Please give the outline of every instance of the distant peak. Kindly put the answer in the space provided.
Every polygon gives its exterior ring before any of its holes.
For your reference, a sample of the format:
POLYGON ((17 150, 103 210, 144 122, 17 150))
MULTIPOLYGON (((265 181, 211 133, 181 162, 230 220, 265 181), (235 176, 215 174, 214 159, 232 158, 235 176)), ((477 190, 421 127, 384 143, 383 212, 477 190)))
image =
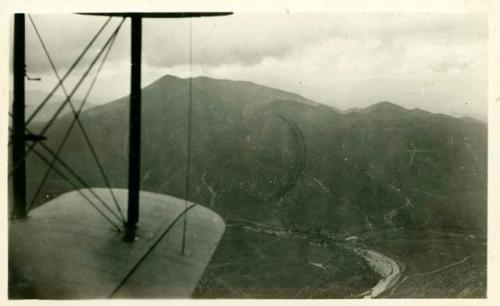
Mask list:
POLYGON ((152 84, 156 83, 173 82, 186 81, 190 80, 202 82, 238 82, 240 81, 235 81, 223 79, 219 79, 203 76, 182 77, 177 76, 168 74, 166 74, 151 83, 152 84))
POLYGON ((172 79, 176 80, 180 80, 183 79, 179 77, 174 75, 166 74, 164 75, 157 80, 172 80, 172 79))
POLYGON ((487 120, 483 120, 469 116, 463 116, 458 119, 460 119, 467 122, 472 123, 477 123, 484 124, 488 121, 487 120))
POLYGON ((174 75, 166 74, 153 81, 149 84, 144 87, 145 88, 150 88, 168 86, 176 86, 180 84, 178 83, 182 83, 187 80, 174 75))
POLYGON ((387 101, 383 101, 374 104, 364 109, 365 112, 370 112, 374 110, 393 111, 407 111, 407 109, 401 106, 391 102, 387 101))

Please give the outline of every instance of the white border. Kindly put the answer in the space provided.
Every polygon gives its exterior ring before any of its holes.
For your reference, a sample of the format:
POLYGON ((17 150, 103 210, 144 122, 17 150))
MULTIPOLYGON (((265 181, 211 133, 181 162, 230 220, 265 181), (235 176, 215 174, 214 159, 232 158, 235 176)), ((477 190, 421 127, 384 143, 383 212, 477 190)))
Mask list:
POLYGON ((147 1, 119 0, 89 0, 85 1, 65 0, 40 1, 16 0, 1 0, 0 5, 0 102, 0 167, 0 305, 51 305, 55 303, 63 305, 181 305, 253 305, 257 303, 264 305, 300 305, 304 304, 327 305, 500 305, 500 292, 498 288, 500 275, 499 254, 500 240, 498 224, 500 217, 500 206, 498 206, 500 183, 497 175, 500 170, 500 58, 500 1, 466 0, 354 0, 329 1, 325 0, 289 1, 278 0, 272 1, 205 0, 185 1, 169 1, 151 0, 147 1), (7 301, 7 149, 8 89, 9 71, 8 67, 10 24, 10 14, 16 12, 51 13, 78 12, 111 11, 223 11, 246 12, 296 12, 300 11, 319 12, 422 12, 477 13, 484 12, 489 14, 489 137, 488 160, 489 166, 488 185, 488 299, 426 299, 338 300, 169 300, 119 300, 47 301, 7 301))

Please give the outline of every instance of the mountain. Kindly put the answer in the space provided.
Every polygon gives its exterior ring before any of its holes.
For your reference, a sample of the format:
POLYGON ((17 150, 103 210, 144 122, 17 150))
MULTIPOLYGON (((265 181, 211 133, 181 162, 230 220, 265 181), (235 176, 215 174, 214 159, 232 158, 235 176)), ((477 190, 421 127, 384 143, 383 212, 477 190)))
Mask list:
MULTIPOLYGON (((248 82, 219 80, 201 77, 192 79, 193 125, 192 142, 191 198, 214 209, 227 219, 245 219, 262 222, 272 220, 288 228, 354 232, 374 228, 398 227, 469 228, 484 228, 486 223, 486 124, 418 110, 409 110, 388 102, 381 102, 359 111, 342 114, 332 108, 293 94, 248 82)), ((189 80, 166 75, 143 90, 142 189, 183 197, 186 160, 187 116, 189 80)), ((114 186, 125 186, 127 176, 128 98, 124 98, 87 110, 81 116, 114 186)), ((92 184, 103 185, 79 131, 75 130, 63 152, 63 158, 92 184)), ((48 133, 48 144, 55 144, 69 124, 71 116, 63 116, 48 133)), ((65 189, 56 175, 51 175, 49 187, 43 193, 56 194, 65 189)), ((32 160, 34 186, 42 167, 32 160)))
MULTIPOLYGON (((377 270, 361 258, 354 248, 373 248, 395 259, 406 273, 390 293, 400 297, 485 297, 486 267, 485 247, 487 184, 487 125, 481 121, 452 117, 417 109, 409 110, 386 101, 358 110, 345 113, 294 94, 248 82, 210 79, 205 77, 191 79, 192 91, 189 95, 190 80, 166 75, 143 89, 141 189, 185 198, 188 105, 192 98, 192 154, 189 178, 190 190, 189 199, 213 209, 223 217, 227 225, 224 237, 196 291, 198 297, 357 297, 377 283, 377 270)), ((127 96, 115 101, 86 110, 80 116, 112 185, 127 188, 129 106, 127 96)), ((80 130, 74 129, 60 157, 92 186, 105 186, 80 130)), ((73 188, 52 172, 36 200, 35 205, 73 188)), ((32 197, 47 167, 32 154, 28 159, 28 198, 32 197)), ((57 120, 48 132, 46 143, 55 150, 72 120, 69 113, 57 120)), ((41 123, 32 125, 34 130, 41 129, 41 123)))

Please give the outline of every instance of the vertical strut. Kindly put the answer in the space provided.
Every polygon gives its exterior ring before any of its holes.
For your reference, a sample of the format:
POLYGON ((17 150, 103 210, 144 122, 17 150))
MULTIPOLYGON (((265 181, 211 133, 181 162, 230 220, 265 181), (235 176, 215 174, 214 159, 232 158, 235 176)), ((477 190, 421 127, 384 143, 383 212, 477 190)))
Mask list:
POLYGON ((130 124, 129 147, 129 151, 128 204, 128 212, 126 225, 126 233, 125 240, 130 241, 134 241, 136 228, 139 217, 139 201, 140 179, 140 169, 141 129, 141 60, 142 38, 142 18, 140 14, 135 14, 131 16, 131 83, 130 106, 130 124))
POLYGON ((13 71, 14 85, 13 114, 12 153, 12 165, 17 165, 13 171, 13 218, 22 218, 26 217, 26 175, 25 152, 25 59, 25 14, 14 14, 14 37, 13 60, 13 71))

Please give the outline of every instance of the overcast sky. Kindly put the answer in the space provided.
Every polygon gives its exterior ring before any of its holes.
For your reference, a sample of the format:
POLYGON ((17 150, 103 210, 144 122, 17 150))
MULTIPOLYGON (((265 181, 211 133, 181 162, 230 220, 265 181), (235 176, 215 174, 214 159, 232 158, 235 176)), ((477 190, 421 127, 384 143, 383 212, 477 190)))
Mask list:
MULTIPOLYGON (((381 101, 390 101, 408 108, 419 108, 457 116, 468 115, 485 120, 487 113, 487 92, 488 36, 487 15, 437 14, 399 14, 269 13, 242 13, 231 16, 213 18, 145 20, 143 27, 143 84, 146 85, 165 74, 170 74, 185 77, 189 77, 189 23, 192 23, 192 57, 191 75, 250 81, 300 94, 310 99, 343 109, 366 106, 381 101)), ((61 75, 65 72, 106 18, 75 15, 34 15, 34 19, 61 75)), ((93 103, 103 103, 127 94, 129 87, 129 24, 127 20, 122 29, 90 99, 93 103)), ((42 82, 28 82, 27 90, 48 90, 57 83, 32 28, 27 19, 27 59, 28 71, 31 76, 43 78, 42 82)), ((83 62, 88 63, 120 20, 115 19, 83 62)), ((81 68, 74 75, 81 75, 81 68)), ((84 95, 82 89, 77 96, 84 95)))

